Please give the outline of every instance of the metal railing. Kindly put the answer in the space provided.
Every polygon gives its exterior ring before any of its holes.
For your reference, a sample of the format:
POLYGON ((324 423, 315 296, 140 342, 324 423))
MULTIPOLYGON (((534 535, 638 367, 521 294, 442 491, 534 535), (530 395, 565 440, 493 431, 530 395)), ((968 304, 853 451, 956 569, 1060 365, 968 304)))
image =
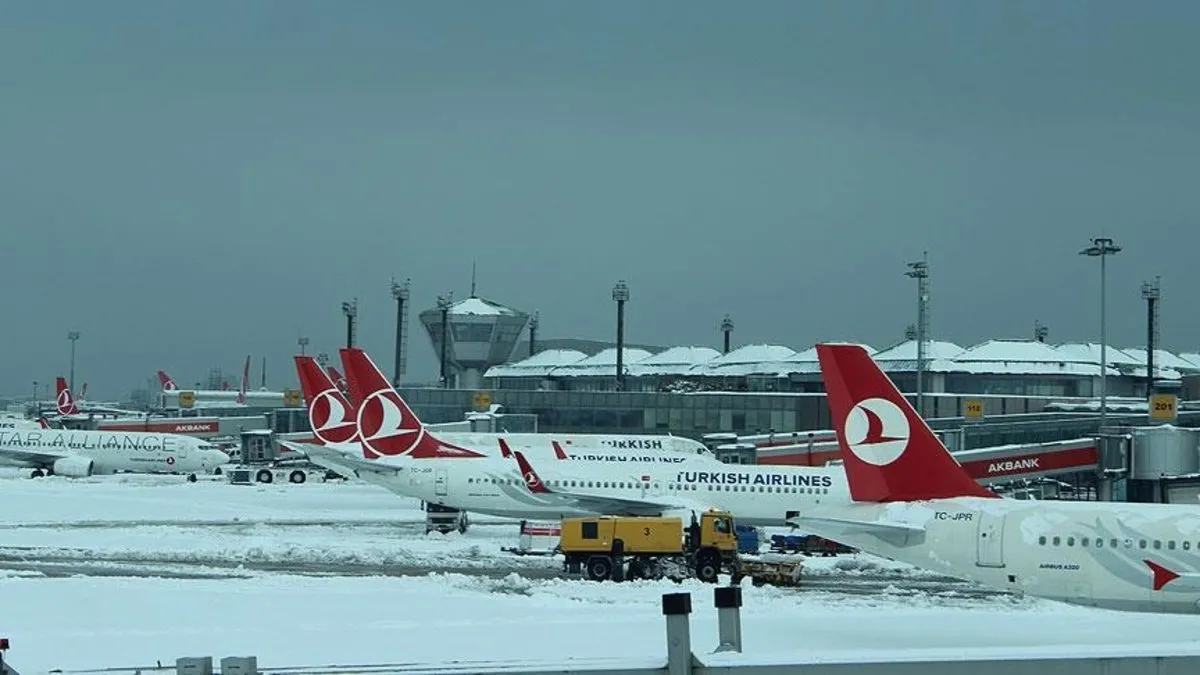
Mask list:
MULTIPOLYGON (((179 658, 174 667, 161 665, 135 668, 107 668, 91 670, 55 670, 65 675, 102 673, 106 675, 168 673, 179 675, 340 675, 433 675, 475 673, 482 675, 780 675, 800 673, 807 675, 944 675, 1039 675, 1052 672, 1067 675, 1097 675, 1119 672, 1125 675, 1192 675, 1200 671, 1200 646, 1194 653, 1164 656, 1120 655, 1119 650, 1105 649, 1106 655, 1095 656, 971 658, 960 649, 942 659, 926 657, 893 661, 879 661, 877 656, 861 661, 843 657, 806 660, 800 656, 790 663, 764 663, 742 653, 741 590, 738 586, 715 587, 713 597, 718 616, 718 645, 704 663, 695 653, 691 636, 690 616, 692 608, 691 593, 672 593, 661 596, 666 632, 666 657, 634 659, 628 658, 579 658, 533 661, 528 659, 480 661, 455 660, 437 663, 358 664, 259 668, 256 657, 225 657, 215 671, 212 657, 179 658)), ((863 647, 869 647, 869 636, 864 635, 863 647)))

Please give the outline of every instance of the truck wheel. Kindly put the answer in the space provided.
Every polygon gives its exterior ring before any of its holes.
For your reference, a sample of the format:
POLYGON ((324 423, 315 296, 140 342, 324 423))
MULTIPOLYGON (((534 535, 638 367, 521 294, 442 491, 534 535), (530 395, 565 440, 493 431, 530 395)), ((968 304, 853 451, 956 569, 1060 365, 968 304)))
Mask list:
POLYGON ((695 573, 697 578, 701 581, 707 583, 717 583, 720 570, 720 561, 716 556, 708 555, 702 555, 697 558, 695 573))
POLYGON ((264 483, 273 483, 273 474, 267 469, 262 469, 257 472, 256 477, 257 482, 264 483))
POLYGON ((307 477, 305 472, 298 470, 293 470, 289 475, 289 480, 291 483, 300 484, 305 482, 307 477))
POLYGON ((590 580, 597 581, 603 581, 610 578, 612 571, 612 563, 609 558, 602 556, 594 556, 588 560, 587 567, 587 575, 590 580))

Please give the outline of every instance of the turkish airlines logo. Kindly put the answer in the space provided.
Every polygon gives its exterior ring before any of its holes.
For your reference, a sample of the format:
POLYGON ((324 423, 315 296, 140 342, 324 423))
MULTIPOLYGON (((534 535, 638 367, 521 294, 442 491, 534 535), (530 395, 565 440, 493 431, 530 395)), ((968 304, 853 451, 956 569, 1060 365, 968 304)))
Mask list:
POLYGON ((61 414, 67 414, 71 412, 74 406, 69 391, 65 389, 57 393, 56 402, 57 408, 61 414))
POLYGON ((526 484, 530 488, 537 488, 540 484, 540 480, 536 474, 532 471, 530 471, 525 473, 524 477, 526 484))
POLYGON ((368 449, 380 455, 397 456, 409 453, 418 445, 424 434, 424 429, 418 424, 415 428, 409 429, 403 428, 405 421, 403 405, 394 391, 388 390, 380 390, 366 397, 362 403, 357 418, 357 423, 363 445, 368 449))
POLYGON ((334 389, 327 389, 316 395, 309 408, 309 418, 315 437, 325 444, 342 444, 352 441, 358 435, 358 430, 355 420, 351 418, 339 392, 334 389))
POLYGON ((908 445, 910 434, 910 426, 906 414, 894 403, 884 398, 871 398, 859 402, 851 409, 844 422, 843 435, 849 450, 862 461, 877 466, 885 466, 897 460, 904 452, 908 445))

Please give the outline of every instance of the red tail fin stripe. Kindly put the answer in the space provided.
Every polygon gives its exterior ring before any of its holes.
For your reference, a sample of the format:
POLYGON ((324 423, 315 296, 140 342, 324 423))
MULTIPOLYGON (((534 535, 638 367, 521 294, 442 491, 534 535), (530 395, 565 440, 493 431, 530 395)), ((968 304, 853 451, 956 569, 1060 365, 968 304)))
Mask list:
POLYGON ((527 487, 531 493, 540 494, 547 494, 551 492, 544 483, 520 451, 515 451, 515 456, 527 487))
POLYGON ((56 407, 60 415, 70 415, 79 413, 79 409, 75 403, 69 388, 64 377, 56 377, 56 407))
POLYGON ((498 440, 502 458, 511 458, 513 455, 505 439, 500 437, 498 440))
POLYGON ((965 472, 925 422, 862 347, 858 345, 818 344, 817 351, 830 409, 837 431, 852 498, 856 501, 876 502, 913 501, 959 497, 998 497, 981 486, 965 472))
MULTIPOLYGON (((311 357, 303 355, 294 357, 303 396, 306 401, 310 425, 317 440, 324 444, 339 444, 353 442, 359 435, 356 413, 340 391, 336 389, 318 363, 311 357)), ((373 458, 365 452, 367 458, 373 458)))
POLYGON ((347 374, 352 397, 360 401, 356 420, 363 446, 380 455, 389 456, 408 455, 416 459, 486 457, 483 453, 446 443, 433 437, 366 353, 357 348, 343 348, 339 350, 347 374))
POLYGON ((1172 571, 1148 559, 1143 561, 1150 569, 1153 575, 1152 580, 1152 587, 1154 591, 1159 591, 1168 583, 1180 577, 1180 574, 1172 571))
POLYGON ((552 441, 552 445, 554 449, 556 458, 560 460, 564 460, 568 459, 568 455, 567 455, 561 446, 558 441, 552 441))

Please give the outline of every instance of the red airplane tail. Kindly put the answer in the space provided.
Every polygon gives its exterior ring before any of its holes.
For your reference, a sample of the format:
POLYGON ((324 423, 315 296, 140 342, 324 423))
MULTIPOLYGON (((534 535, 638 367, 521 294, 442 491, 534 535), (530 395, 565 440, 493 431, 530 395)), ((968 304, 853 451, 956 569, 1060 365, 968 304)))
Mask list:
POLYGON ((251 357, 248 355, 245 362, 243 372, 241 383, 237 397, 236 402, 243 405, 246 403, 246 399, 249 383, 250 368, 251 362, 251 357))
POLYGON ((157 370, 157 376, 160 382, 163 391, 177 391, 178 389, 176 384, 164 370, 157 370))
POLYGON ((334 366, 327 366, 326 370, 329 378, 338 388, 343 394, 348 394, 348 384, 346 378, 340 374, 334 366))
POLYGON ((64 377, 59 376, 56 380, 56 406, 57 410, 60 415, 69 415, 78 414, 80 411, 72 395, 64 377))
POLYGON ((486 457, 482 453, 446 443, 432 436, 379 369, 365 352, 356 348, 341 348, 339 352, 347 375, 351 398, 358 403, 357 425, 365 454, 368 450, 382 456, 407 456, 415 458, 486 457))
POLYGON ((538 494, 550 494, 551 490, 547 487, 528 461, 520 451, 515 451, 514 454, 527 488, 531 493, 538 494))
POLYGON ((816 348, 843 459, 852 498, 861 502, 915 501, 959 497, 998 497, 969 476, 866 351, 860 345, 840 344, 819 344, 816 348))
MULTIPOLYGON (((294 357, 303 396, 306 402, 311 427, 319 444, 328 445, 351 443, 359 437, 355 410, 329 379, 316 361, 310 356, 302 355, 294 357)), ((364 447, 364 455, 369 459, 375 457, 367 452, 364 447)))

